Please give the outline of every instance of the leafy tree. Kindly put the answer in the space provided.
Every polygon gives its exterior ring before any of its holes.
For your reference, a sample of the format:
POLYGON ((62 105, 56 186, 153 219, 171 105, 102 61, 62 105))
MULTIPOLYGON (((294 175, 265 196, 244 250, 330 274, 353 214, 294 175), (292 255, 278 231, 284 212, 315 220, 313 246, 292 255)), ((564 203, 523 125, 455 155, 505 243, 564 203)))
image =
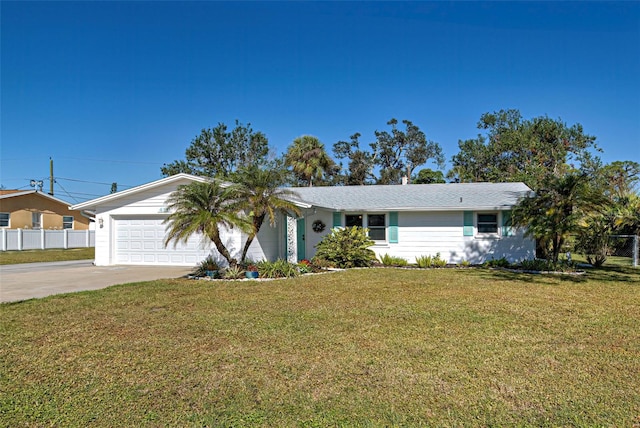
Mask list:
POLYGON ((606 165, 593 171, 592 176, 603 192, 611 198, 623 198, 633 193, 640 179, 640 164, 632 161, 616 161, 606 165))
POLYGON ((370 144, 371 150, 361 149, 359 143, 360 133, 352 134, 350 142, 338 141, 332 148, 337 159, 349 159, 347 172, 344 176, 344 184, 351 185, 376 184, 400 184, 403 176, 412 181, 414 169, 432 160, 441 168, 444 164, 444 158, 440 145, 432 141, 428 141, 424 133, 410 121, 404 119, 405 130, 398 129, 398 120, 392 118, 387 124, 391 126, 391 131, 375 131, 376 141, 370 144), (374 169, 378 171, 379 177, 374 173, 374 169))
POLYGON ((538 242, 538 247, 545 252, 550 251, 551 258, 554 263, 558 261, 559 255, 568 236, 580 230, 580 222, 585 213, 596 211, 602 207, 605 202, 600 194, 590 186, 588 177, 584 174, 569 173, 558 177, 553 176, 547 177, 541 188, 537 190, 533 197, 523 199, 514 209, 512 215, 512 221, 515 226, 526 227, 526 234, 535 238, 538 242))
POLYGON ((391 132, 383 131, 375 131, 376 141, 371 144, 376 164, 380 167, 380 176, 377 184, 400 184, 403 174, 410 178, 415 168, 426 163, 430 159, 434 160, 439 167, 444 166, 444 158, 440 145, 432 141, 428 141, 424 133, 408 119, 401 122, 405 125, 405 131, 397 128, 398 121, 393 118, 387 124, 392 126, 391 132))
POLYGON ((377 260, 374 252, 369 247, 375 244, 367 235, 367 230, 360 227, 335 228, 316 245, 317 251, 315 257, 332 263, 341 268, 366 267, 370 266, 377 260))
POLYGON ((501 110, 497 112, 483 114, 478 124, 479 129, 486 131, 486 137, 480 134, 477 138, 459 142, 460 152, 451 159, 453 167, 448 176, 463 182, 491 181, 504 182, 522 181, 535 190, 541 187, 549 176, 560 177, 576 168, 575 162, 586 166, 596 161, 590 153, 591 148, 596 150, 595 137, 585 134, 581 124, 568 126, 559 119, 555 120, 545 116, 524 120, 518 110, 501 110))
POLYGON ((619 199, 616 208, 616 217, 615 224, 619 231, 625 234, 629 234, 640 235, 640 195, 632 193, 624 197, 619 199))
POLYGON ((311 187, 315 183, 316 185, 328 182, 337 171, 336 165, 326 152, 324 145, 319 139, 313 136, 305 135, 295 139, 289 147, 285 156, 285 165, 291 168, 295 177, 298 182, 311 187))
POLYGON ((592 213, 584 215, 579 221, 579 227, 575 244, 575 251, 585 255, 588 263, 596 267, 601 266, 605 262, 610 251, 610 236, 615 225, 615 219, 612 209, 604 213, 592 213))
POLYGON ((373 174, 374 162, 374 155, 367 151, 359 149, 359 142, 360 132, 350 136, 351 142, 339 141, 333 145, 333 151, 336 158, 349 160, 347 172, 343 178, 343 184, 348 185, 358 185, 373 184, 375 181, 375 175, 373 174))
POLYGON ((611 234, 632 234, 635 226, 635 230, 639 231, 640 206, 634 206, 633 199, 638 197, 633 191, 639 178, 640 165, 634 162, 626 161, 622 162, 618 161, 603 166, 599 161, 589 163, 587 176, 594 191, 601 195, 606 202, 599 211, 584 212, 580 224, 580 228, 577 235, 575 248, 577 252, 585 254, 588 262, 597 267, 604 263, 611 251, 611 234))
POLYGON ((234 129, 230 131, 224 123, 220 123, 214 128, 203 129, 200 134, 193 139, 190 146, 186 149, 185 156, 186 160, 177 160, 169 164, 164 164, 161 168, 161 172, 165 177, 179 173, 187 173, 211 177, 226 178, 240 167, 265 165, 269 151, 268 140, 262 132, 254 132, 250 124, 244 125, 236 120, 234 129))
POLYGON ((214 181, 208 182, 194 182, 187 185, 179 186, 177 190, 171 194, 168 200, 169 207, 172 212, 167 218, 164 223, 169 225, 165 241, 165 246, 173 241, 175 246, 178 242, 187 242, 190 236, 196 233, 201 233, 213 242, 219 253, 226 259, 230 266, 235 266, 238 262, 231 255, 221 239, 220 225, 230 229, 238 226, 243 232, 252 233, 251 223, 242 214, 242 207, 238 200, 238 189, 232 186, 224 188, 214 181))
POLYGON ((428 169, 422 169, 410 180, 414 184, 427 184, 442 183, 446 183, 443 173, 440 171, 436 171, 426 168, 428 169))
POLYGON ((300 216, 300 210, 291 200, 295 193, 281 187, 286 180, 284 171, 279 169, 262 169, 256 166, 252 166, 238 171, 233 178, 239 184, 237 197, 248 215, 252 227, 242 251, 241 261, 245 261, 249 247, 259 232, 264 222, 268 218, 271 226, 275 226, 278 212, 285 214, 290 213, 300 216))

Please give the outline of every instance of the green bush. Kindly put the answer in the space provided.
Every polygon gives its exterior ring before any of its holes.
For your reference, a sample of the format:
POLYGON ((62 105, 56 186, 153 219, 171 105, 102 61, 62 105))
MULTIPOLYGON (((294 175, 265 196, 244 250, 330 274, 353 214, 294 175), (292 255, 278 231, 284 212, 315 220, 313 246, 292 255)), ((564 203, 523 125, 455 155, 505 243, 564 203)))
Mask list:
POLYGON ((440 254, 439 251, 433 259, 432 263, 433 267, 442 268, 442 267, 446 267, 447 263, 447 260, 443 259, 440 256, 440 254))
POLYGON ((610 231, 605 228, 599 228, 595 227, 592 229, 586 229, 581 231, 577 237, 574 248, 577 253, 585 255, 587 262, 595 267, 600 267, 605 263, 612 250, 609 245, 610 239, 609 235, 610 231))
POLYGON ((335 264, 338 268, 367 267, 371 266, 377 260, 375 254, 370 248, 375 243, 367 235, 367 230, 359 227, 348 227, 333 230, 320 241, 317 245, 316 257, 335 264))
POLYGON ((483 264, 484 267, 491 267, 489 268, 495 267, 506 268, 510 267, 510 263, 509 262, 505 257, 498 259, 493 259, 485 261, 483 264))
POLYGON ((300 272, 297 264, 291 263, 283 259, 279 259, 273 262, 267 261, 260 261, 257 265, 259 276, 263 278, 285 278, 298 276, 300 272))
POLYGON ((380 260, 383 265, 388 266, 396 266, 398 267, 407 266, 408 263, 406 259, 400 257, 392 256, 388 254, 384 254, 384 255, 380 257, 380 260))
POLYGON ((319 272, 325 270, 329 268, 335 268, 336 264, 325 259, 315 256, 310 260, 312 271, 315 272, 319 272))
POLYGON ((194 272, 196 276, 206 276, 208 271, 217 271, 221 269, 217 261, 210 255, 200 262, 197 266, 195 272, 194 272))
POLYGON ((447 261, 441 258, 439 251, 434 257, 429 255, 416 257, 416 263, 420 268, 443 267, 447 266, 447 261))
POLYGON ((416 257, 416 264, 421 268, 428 268, 432 266, 432 257, 429 255, 423 256, 425 255, 416 257))
POLYGON ((243 278, 244 276, 244 269, 240 266, 230 266, 224 271, 223 276, 224 279, 236 279, 243 278))
POLYGON ((556 263, 550 260, 542 259, 535 259, 533 260, 524 260, 520 263, 519 267, 524 270, 537 271, 567 272, 575 271, 575 266, 571 263, 567 261, 560 261, 556 263))

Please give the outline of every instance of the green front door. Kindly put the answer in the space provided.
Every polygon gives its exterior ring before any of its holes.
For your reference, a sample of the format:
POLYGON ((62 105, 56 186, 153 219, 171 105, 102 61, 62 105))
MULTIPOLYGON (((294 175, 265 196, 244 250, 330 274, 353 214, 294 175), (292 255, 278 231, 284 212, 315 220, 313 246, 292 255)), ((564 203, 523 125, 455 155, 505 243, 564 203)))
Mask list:
POLYGON ((305 220, 306 219, 302 218, 297 220, 297 257, 298 261, 302 260, 306 258, 305 243, 305 220))

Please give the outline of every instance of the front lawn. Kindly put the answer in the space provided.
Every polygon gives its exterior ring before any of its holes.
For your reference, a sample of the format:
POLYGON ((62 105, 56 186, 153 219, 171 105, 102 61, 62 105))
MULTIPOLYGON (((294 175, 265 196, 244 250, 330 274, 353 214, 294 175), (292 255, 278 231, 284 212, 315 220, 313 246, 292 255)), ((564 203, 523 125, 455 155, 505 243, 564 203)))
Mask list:
POLYGON ((37 250, 9 251, 0 251, 0 265, 27 263, 64 261, 77 260, 87 260, 95 258, 95 248, 92 247, 88 248, 59 249, 37 250))
POLYGON ((481 269, 408 270, 396 269, 361 269, 285 280, 244 282, 169 280, 117 286, 103 290, 0 305, 0 426, 415 426, 631 426, 640 422, 640 270, 604 269, 581 276, 531 275, 481 269))

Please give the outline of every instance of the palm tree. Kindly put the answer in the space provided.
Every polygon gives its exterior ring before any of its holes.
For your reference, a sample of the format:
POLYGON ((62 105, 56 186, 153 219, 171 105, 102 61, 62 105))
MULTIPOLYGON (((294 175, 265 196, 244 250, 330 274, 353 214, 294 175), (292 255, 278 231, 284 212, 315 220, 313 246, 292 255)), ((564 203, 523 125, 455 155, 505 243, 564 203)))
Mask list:
POLYGON ((169 225, 167 235, 164 243, 166 247, 172 240, 175 246, 178 242, 186 242, 193 233, 201 233, 212 241, 221 255, 226 259, 230 266, 237 265, 237 260, 230 255, 221 238, 220 225, 230 229, 237 227, 246 232, 251 232, 251 224, 242 213, 241 207, 237 198, 238 190, 234 185, 224 188, 214 181, 194 182, 187 185, 179 186, 177 190, 171 194, 168 200, 169 208, 172 212, 164 222, 169 225))
POLYGON ((538 245, 545 250, 551 245, 551 257, 553 262, 557 262, 560 253, 568 235, 579 230, 580 226, 580 220, 587 214, 602 207, 606 202, 602 196, 589 185, 589 178, 584 174, 569 173, 559 177, 548 177, 542 188, 537 191, 535 196, 523 199, 513 210, 512 221, 515 226, 526 227, 526 234, 538 240, 538 245))
POLYGON ((616 206, 617 210, 616 226, 620 228, 625 228, 633 234, 640 234, 640 195, 631 192, 619 199, 616 206))
POLYGON ((285 182, 285 176, 284 171, 277 169, 261 169, 254 166, 242 170, 237 174, 236 179, 239 183, 238 196, 249 215, 252 226, 242 252, 241 261, 245 260, 249 247, 259 232, 266 218, 273 228, 276 224, 277 213, 300 215, 300 210, 291 200, 295 193, 281 187, 285 182))
POLYGON ((285 165, 291 167, 295 175, 302 181, 307 183, 310 188, 313 184, 314 180, 321 180, 324 175, 332 173, 335 168, 335 164, 326 151, 323 144, 316 137, 305 135, 295 139, 285 155, 285 165))

